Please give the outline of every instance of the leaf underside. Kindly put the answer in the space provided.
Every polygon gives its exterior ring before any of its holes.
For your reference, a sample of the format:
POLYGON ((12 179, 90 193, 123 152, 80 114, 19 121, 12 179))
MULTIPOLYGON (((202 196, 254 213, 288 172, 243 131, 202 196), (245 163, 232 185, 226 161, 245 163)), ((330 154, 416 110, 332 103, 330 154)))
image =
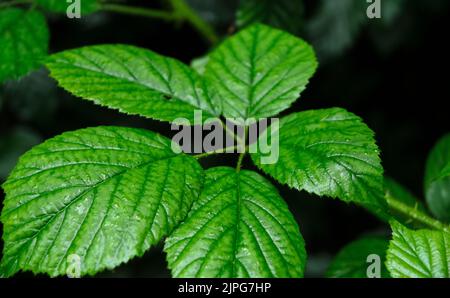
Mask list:
POLYGON ((96 127, 62 134, 34 148, 23 156, 3 187, 6 195, 1 217, 4 228, 3 238, 4 244, 3 256, 0 266, 0 276, 11 276, 19 270, 46 273, 51 276, 64 275, 68 267, 67 258, 75 253, 81 260, 81 275, 94 274, 106 268, 111 269, 137 255, 141 255, 152 245, 156 244, 176 226, 187 215, 192 203, 198 196, 202 184, 203 170, 194 158, 183 155, 176 155, 171 151, 170 140, 149 131, 117 127, 96 127))
POLYGON ((40 65, 39 60, 43 59, 47 55, 49 38, 49 34, 46 22, 44 16, 39 12, 31 10, 28 11, 16 8, 0 9, 0 83, 9 79, 17 79, 35 69, 40 65))
POLYGON ((392 277, 401 278, 409 277, 410 278, 450 278, 450 234, 441 231, 425 230, 427 229, 413 231, 396 222, 392 222, 391 225, 393 232, 393 238, 390 242, 388 251, 386 265, 392 277))
POLYGON ((194 110, 203 110, 204 117, 212 117, 220 115, 220 102, 205 80, 198 75, 193 69, 174 59, 165 57, 148 50, 126 45, 99 45, 85 47, 66 51, 50 56, 46 64, 51 72, 51 76, 57 80, 61 87, 75 95, 93 101, 97 104, 113 108, 125 113, 139 115, 163 121, 176 122, 176 118, 184 118, 190 121, 194 121, 194 110))
POLYGON ((195 202, 186 220, 166 240, 165 249, 169 266, 172 271, 172 275, 176 277, 303 277, 306 256, 303 240, 296 223, 285 203, 271 184, 257 173, 249 171, 243 171, 236 173, 234 169, 223 167, 208 169, 206 173, 205 184, 199 199, 195 202))
POLYGON ((258 138, 271 140, 277 133, 279 138, 279 157, 277 162, 273 164, 265 164, 261 162, 264 155, 260 151, 252 154, 252 159, 258 167, 281 183, 285 184, 298 190, 302 190, 322 196, 327 196, 347 201, 351 201, 375 208, 386 209, 383 193, 383 170, 380 162, 379 151, 373 138, 373 132, 355 115, 339 108, 314 110, 292 114, 281 119, 278 132, 269 128, 258 138))

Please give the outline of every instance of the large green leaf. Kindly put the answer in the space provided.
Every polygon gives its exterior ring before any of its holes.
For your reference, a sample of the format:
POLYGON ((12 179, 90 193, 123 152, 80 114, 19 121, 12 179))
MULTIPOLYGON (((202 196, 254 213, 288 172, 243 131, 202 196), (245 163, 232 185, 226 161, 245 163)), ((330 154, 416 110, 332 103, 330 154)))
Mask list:
POLYGON ((450 134, 447 134, 438 142, 432 150, 427 160, 425 176, 425 194, 427 203, 432 213, 438 218, 445 221, 450 221, 450 134))
POLYGON ((206 68, 205 74, 214 84, 223 99, 223 114, 228 117, 239 118, 260 118, 273 116, 289 107, 299 96, 300 92, 304 90, 310 78, 315 71, 317 64, 313 50, 306 42, 287 33, 261 24, 256 24, 245 29, 225 41, 215 50, 210 54, 210 58, 206 68))
MULTIPOLYGON (((73 4, 71 3, 66 0, 35 0, 38 5, 44 8, 49 11, 59 13, 66 13, 68 7, 73 4)), ((79 0, 80 2, 81 13, 82 15, 91 13, 95 11, 99 8, 98 0, 79 0)))
POLYGON ((259 136, 260 140, 268 139, 271 144, 271 137, 278 135, 279 139, 279 157, 277 162, 271 164, 262 162, 263 154, 259 151, 251 155, 257 166, 280 182, 296 189, 303 190, 322 196, 328 196, 346 201, 352 201, 375 208, 385 209, 385 202, 383 196, 383 169, 380 163, 379 150, 375 143, 372 131, 355 115, 339 108, 314 110, 292 114, 281 119, 279 125, 279 130, 269 128, 259 136))
POLYGON ((47 55, 49 36, 47 25, 44 16, 40 13, 33 10, 25 10, 14 8, 0 9, 0 83, 9 79, 16 79, 35 69, 39 66, 41 60, 47 55))
POLYGON ((282 29, 294 34, 298 33, 301 26, 303 8, 303 4, 302 0, 241 0, 239 8, 237 12, 236 22, 239 27, 244 27, 259 22, 282 29))
POLYGON ((380 237, 370 236, 366 236, 348 244, 340 251, 332 262, 327 272, 327 277, 340 278, 365 278, 369 277, 367 273, 368 270, 373 261, 369 258, 372 254, 378 256, 380 263, 380 277, 389 277, 389 274, 384 264, 386 255, 386 250, 388 249, 389 241, 380 237))
POLYGON ((3 258, 0 265, 0 275, 9 276, 20 270, 44 273, 54 276, 66 274, 68 257, 77 254, 81 261, 81 274, 93 274, 106 268, 113 268, 137 255, 141 255, 152 245, 158 242, 183 220, 199 193, 202 183, 202 169, 192 157, 174 154, 171 148, 171 141, 152 132, 137 129, 114 127, 96 127, 62 134, 34 148, 23 156, 3 187, 6 194, 1 219, 4 227, 3 236, 4 243, 3 258))
POLYGON ((159 55, 151 51, 125 45, 101 45, 80 48, 59 53, 51 56, 47 63, 53 77, 57 80, 62 87, 77 96, 91 100, 98 104, 119 110, 126 113, 135 114, 161 120, 173 122, 177 118, 183 118, 194 121, 194 110, 203 109, 205 118, 219 115, 220 105, 215 94, 204 80, 193 70, 179 61, 159 55))
POLYGON ((407 228, 396 222, 392 222, 391 225, 393 232, 393 238, 390 242, 387 257, 386 266, 393 277, 401 278, 406 277, 420 278, 443 277, 450 278, 450 234, 442 231, 436 231, 423 229, 414 231, 407 228))
POLYGON ((249 171, 242 171, 238 173, 233 169, 224 167, 209 169, 206 173, 205 184, 199 199, 195 203, 186 220, 166 241, 165 249, 172 274, 176 277, 302 277, 304 269, 306 255, 304 247, 304 243, 296 223, 285 203, 271 184, 257 173, 249 171))

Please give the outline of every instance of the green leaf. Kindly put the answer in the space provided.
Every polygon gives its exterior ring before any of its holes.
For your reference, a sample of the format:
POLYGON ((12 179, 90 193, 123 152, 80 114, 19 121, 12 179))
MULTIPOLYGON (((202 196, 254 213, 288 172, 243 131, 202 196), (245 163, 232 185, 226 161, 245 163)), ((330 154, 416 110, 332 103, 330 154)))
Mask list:
POLYGON ((306 256, 304 243, 295 220, 275 188, 265 179, 255 172, 241 170, 238 174, 234 169, 223 167, 209 169, 206 173, 205 184, 199 199, 195 203, 187 218, 166 241, 165 249, 170 269, 174 277, 303 277, 306 256))
POLYGON ((386 278, 390 276, 384 264, 386 256, 386 250, 388 249, 389 241, 380 237, 370 236, 366 236, 350 243, 340 250, 331 264, 326 274, 327 277, 338 278, 365 278, 369 277, 367 272, 369 267, 374 262, 367 258, 371 255, 378 255, 380 262, 380 277, 386 278))
POLYGON ((194 111, 200 109, 204 110, 203 117, 212 117, 220 114, 220 105, 215 94, 204 80, 193 70, 179 61, 159 55, 151 51, 125 45, 101 45, 80 48, 59 53, 51 56, 46 65, 51 70, 51 76, 55 78, 63 88, 77 96, 91 100, 98 104, 119 110, 125 113, 134 114, 165 121, 176 122, 175 118, 184 118, 194 122, 194 111))
MULTIPOLYGON (((73 4, 64 0, 35 0, 38 5, 51 12, 60 13, 66 13, 68 7, 73 4)), ((99 9, 99 5, 97 0, 79 0, 80 2, 81 14, 83 15, 88 14, 94 12, 98 9, 99 9)))
POLYGON ((392 222, 391 227, 393 231, 393 238, 390 242, 388 251, 386 265, 392 277, 401 278, 407 277, 416 278, 438 278, 436 277, 446 278, 450 278, 450 234, 440 231, 436 231, 423 229, 414 231, 407 228, 396 222, 392 222))
POLYGON ((209 61, 206 67, 205 75, 213 82, 220 95, 224 99, 223 106, 223 113, 226 117, 235 118, 261 118, 273 116, 286 109, 297 99, 307 84, 309 79, 315 71, 317 64, 313 50, 306 42, 287 33, 261 24, 257 24, 243 30, 225 41, 209 55, 209 61))
POLYGON ((46 22, 44 16, 39 12, 32 10, 25 10, 14 8, 0 9, 0 83, 6 80, 13 79, 17 79, 35 69, 39 66, 41 60, 47 55, 49 38, 49 34, 46 22))
POLYGON ((202 183, 202 169, 194 158, 173 153, 170 140, 151 132, 138 129, 115 127, 96 127, 65 133, 49 140, 34 148, 23 156, 3 187, 6 194, 1 219, 4 227, 3 236, 4 243, 3 258, 0 265, 0 275, 9 276, 20 270, 44 273, 54 276, 67 274, 69 256, 78 255, 81 261, 80 271, 82 275, 93 274, 107 268, 113 268, 137 255, 141 255, 151 246, 157 243, 185 218, 193 202, 198 196, 202 183))
POLYGON ((383 169, 380 163, 379 150, 374 140, 373 133, 362 121, 359 117, 340 108, 330 108, 332 109, 314 110, 292 114, 281 119, 278 131, 269 128, 259 136, 260 140, 268 139, 271 144, 271 138, 278 135, 279 141, 279 157, 277 162, 272 164, 264 164, 262 160, 263 154, 259 151, 251 155, 255 164, 265 172, 280 182, 296 189, 302 190, 322 196, 328 196, 377 208, 386 209, 383 194, 383 169))
POLYGON ((432 150, 429 156, 426 164, 425 179, 425 192, 426 200, 431 212, 439 219, 449 222, 450 220, 450 134, 447 134, 438 142, 432 150))
POLYGON ((259 22, 281 29, 283 29, 293 34, 298 34, 301 26, 303 8, 303 4, 302 0, 241 0, 239 8, 237 12, 236 21, 238 27, 244 27, 259 22))

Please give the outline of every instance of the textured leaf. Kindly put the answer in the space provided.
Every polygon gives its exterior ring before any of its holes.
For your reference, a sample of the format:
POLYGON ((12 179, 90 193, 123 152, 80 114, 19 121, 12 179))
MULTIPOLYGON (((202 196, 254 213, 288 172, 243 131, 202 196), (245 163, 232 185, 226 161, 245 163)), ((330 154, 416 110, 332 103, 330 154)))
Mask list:
POLYGON ((106 268, 110 269, 137 255, 141 255, 152 245, 157 243, 175 227, 187 214, 193 201, 197 198, 202 182, 202 169, 192 157, 174 154, 171 149, 171 141, 154 133, 138 129, 114 127, 96 127, 65 133, 34 148, 23 156, 3 187, 6 194, 1 218, 4 228, 3 238, 4 242, 3 258, 0 267, 1 276, 9 276, 20 270, 44 273, 54 276, 65 274, 69 256, 77 254, 81 261, 81 274, 93 274, 106 268))
POLYGON ((39 60, 43 59, 47 55, 49 36, 47 25, 44 17, 41 13, 31 10, 26 11, 21 9, 14 8, 0 9, 0 83, 9 79, 16 79, 37 68, 39 64, 39 60))
POLYGON ((432 150, 427 160, 425 176, 425 194, 427 203, 432 213, 439 219, 449 222, 450 220, 450 134, 448 134, 439 141, 432 150))
POLYGON ((303 241, 296 223, 285 203, 271 184, 257 173, 249 171, 243 171, 236 173, 234 169, 224 167, 207 169, 205 184, 199 199, 195 203, 186 220, 166 241, 165 249, 172 274, 176 277, 301 277, 303 273, 306 255, 303 241))
POLYGON ((215 50, 210 54, 210 58, 206 68, 205 74, 214 84, 220 95, 224 99, 223 106, 223 114, 228 117, 236 118, 240 117, 246 119, 268 117, 275 115, 289 107, 299 96, 304 89, 317 66, 313 50, 306 42, 282 31, 261 24, 257 24, 243 30, 225 41, 215 50))
MULTIPOLYGON (((328 196, 346 201, 352 201, 376 208, 386 209, 383 194, 383 170, 380 164, 379 151, 373 138, 373 132, 355 115, 339 108, 315 110, 292 114, 281 119, 279 125, 279 160, 273 164, 261 164, 261 152, 252 154, 252 158, 258 167, 280 182, 294 188, 316 194, 320 196, 328 196)), ((264 140, 269 132, 275 135, 277 132, 269 128, 259 137, 264 140)))
MULTIPOLYGON (((59 13, 66 13, 66 12, 68 8, 72 3, 66 1, 68 0, 35 0, 38 5, 44 8, 49 11, 59 13)), ((95 11, 99 8, 98 1, 96 0, 79 0, 80 2, 81 13, 82 15, 91 13, 95 11)))
POLYGON ((401 278, 408 277, 415 278, 450 277, 450 234, 440 231, 426 230, 426 229, 414 231, 407 228, 396 222, 392 222, 391 225, 393 232, 393 238, 390 242, 387 257, 386 266, 393 277, 401 278))
POLYGON ((47 64, 52 76, 57 80, 62 87, 77 96, 94 101, 95 103, 117 109, 122 112, 140 115, 155 119, 173 122, 177 118, 181 117, 194 121, 194 110, 199 109, 205 110, 204 117, 211 117, 220 114, 220 104, 206 82, 193 70, 175 59, 167 58, 150 51, 126 45, 101 45, 80 48, 59 53, 51 56, 47 64))
POLYGON ((303 10, 303 4, 302 0, 241 0, 239 8, 237 12, 236 20, 238 27, 244 27, 259 22, 278 28, 283 29, 291 33, 296 34, 298 33, 301 26, 301 18, 303 10))
POLYGON ((371 263, 372 262, 368 262, 368 256, 374 254, 379 256, 381 263, 380 262, 381 268, 380 269, 381 277, 385 278, 390 277, 388 272, 384 264, 385 263, 386 251, 388 249, 389 241, 381 237, 367 236, 350 243, 343 248, 336 256, 332 262, 327 272, 327 277, 340 278, 368 278, 367 270, 371 263))

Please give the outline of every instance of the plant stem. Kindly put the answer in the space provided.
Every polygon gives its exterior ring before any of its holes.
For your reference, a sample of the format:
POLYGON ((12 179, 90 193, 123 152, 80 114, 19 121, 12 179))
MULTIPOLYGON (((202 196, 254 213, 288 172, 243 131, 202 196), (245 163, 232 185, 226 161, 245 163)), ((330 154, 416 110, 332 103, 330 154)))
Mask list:
POLYGON ((240 137, 233 131, 229 129, 227 125, 221 120, 220 121, 220 122, 222 126, 226 133, 230 135, 240 146, 245 145, 245 141, 240 137))
POLYGON ((134 7, 126 5, 116 4, 101 4, 101 10, 118 13, 153 18, 168 21, 186 21, 192 26, 206 39, 212 44, 215 44, 219 39, 212 26, 211 26, 202 19, 182 0, 169 0, 173 10, 169 11, 139 7, 134 7))
POLYGON ((241 153, 239 156, 236 168, 236 172, 239 173, 241 169, 243 160, 246 154, 246 150, 245 152, 241 153))
POLYGON ((390 208, 413 219, 414 220, 434 229, 443 231, 450 234, 450 226, 447 225, 429 216, 423 212, 415 208, 409 206, 398 200, 392 196, 388 194, 386 197, 387 202, 390 208))
POLYGON ((160 19, 164 20, 169 21, 179 20, 179 16, 171 12, 166 11, 162 10, 151 9, 138 7, 134 7, 118 4, 102 4, 101 9, 105 11, 120 13, 125 14, 134 15, 152 18, 160 19))
POLYGON ((0 8, 10 7, 11 6, 25 4, 30 4, 34 2, 31 0, 16 0, 8 2, 0 3, 0 8))
POLYGON ((180 16, 189 23, 200 33, 212 44, 216 44, 219 39, 214 30, 212 26, 211 26, 200 17, 184 0, 170 0, 170 3, 174 11, 174 13, 180 16))
POLYGON ((234 149, 233 150, 237 149, 237 146, 229 146, 231 147, 227 147, 220 149, 203 153, 192 156, 197 159, 202 159, 200 158, 206 157, 211 155, 220 154, 225 152, 230 149, 234 149))

